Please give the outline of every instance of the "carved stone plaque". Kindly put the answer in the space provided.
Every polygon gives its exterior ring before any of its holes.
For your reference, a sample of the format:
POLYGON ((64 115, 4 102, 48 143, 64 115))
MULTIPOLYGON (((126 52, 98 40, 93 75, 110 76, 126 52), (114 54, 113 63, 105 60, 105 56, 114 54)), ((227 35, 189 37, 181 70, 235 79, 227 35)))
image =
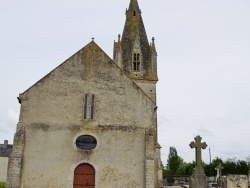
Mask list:
POLYGON ((90 135, 83 135, 79 136, 76 140, 76 145, 79 149, 86 150, 90 150, 95 148, 97 144, 97 142, 96 138, 90 135))

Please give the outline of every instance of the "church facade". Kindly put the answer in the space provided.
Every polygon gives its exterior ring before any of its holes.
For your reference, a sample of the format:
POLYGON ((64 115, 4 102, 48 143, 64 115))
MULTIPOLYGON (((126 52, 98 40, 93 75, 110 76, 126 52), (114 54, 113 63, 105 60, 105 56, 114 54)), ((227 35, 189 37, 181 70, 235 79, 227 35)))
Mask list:
POLYGON ((81 49, 20 95, 18 99, 21 107, 19 120, 14 138, 13 150, 9 159, 7 181, 7 188, 114 188, 159 188, 162 177, 160 155, 160 147, 157 140, 157 111, 156 98, 157 68, 157 55, 154 40, 149 44, 137 0, 131 0, 129 7, 126 12, 126 19, 123 33, 114 44, 114 50, 113 59, 109 58, 103 50, 93 41, 81 49))

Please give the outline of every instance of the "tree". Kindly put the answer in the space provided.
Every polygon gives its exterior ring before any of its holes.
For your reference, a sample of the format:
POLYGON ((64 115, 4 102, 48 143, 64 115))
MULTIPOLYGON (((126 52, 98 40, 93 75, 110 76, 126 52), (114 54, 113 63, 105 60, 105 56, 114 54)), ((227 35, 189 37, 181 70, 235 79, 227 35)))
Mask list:
POLYGON ((236 165, 237 174, 242 174, 245 175, 243 174, 247 175, 248 174, 248 170, 249 170, 247 162, 243 160, 238 160, 236 164, 236 165))
POLYGON ((235 174, 237 173, 236 164, 236 158, 229 158, 224 162, 223 166, 224 164, 224 168, 223 173, 225 175, 231 174, 235 174))
MULTIPOLYGON (((220 158, 217 157, 209 164, 202 162, 202 165, 204 168, 206 176, 216 176, 217 174, 216 168, 217 168, 220 163, 223 166, 222 175, 234 174, 238 174, 247 175, 250 168, 250 155, 245 159, 247 160, 236 160, 236 158, 228 158, 228 159, 224 161, 220 158)), ((174 175, 175 176, 190 176, 192 173, 195 166, 195 162, 189 163, 184 162, 184 160, 179 156, 175 147, 170 147, 169 153, 166 166, 163 166, 163 178, 168 177, 169 181, 173 180, 174 175)))
POLYGON ((205 174, 208 176, 216 176, 217 174, 216 168, 217 168, 220 163, 223 167, 223 160, 221 158, 215 157, 217 158, 213 159, 211 164, 205 164, 204 166, 205 174))
POLYGON ((182 176, 190 176, 192 174, 196 164, 194 160, 192 163, 189 163, 183 162, 178 169, 176 173, 177 175, 182 176))
POLYGON ((183 163, 183 159, 179 156, 178 155, 177 151, 175 147, 170 147, 167 163, 166 170, 166 175, 171 176, 179 175, 177 173, 177 172, 179 168, 180 168, 183 163))

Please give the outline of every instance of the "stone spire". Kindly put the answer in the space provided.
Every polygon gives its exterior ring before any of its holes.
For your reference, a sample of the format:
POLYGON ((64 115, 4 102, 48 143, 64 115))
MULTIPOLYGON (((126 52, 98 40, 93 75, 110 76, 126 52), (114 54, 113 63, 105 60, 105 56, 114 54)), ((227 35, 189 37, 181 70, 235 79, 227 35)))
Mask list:
POLYGON ((130 2, 129 9, 131 10, 135 10, 136 11, 140 10, 139 5, 137 0, 131 0, 130 2))
POLYGON ((151 58, 151 49, 148 40, 145 28, 143 22, 140 9, 137 0, 130 0, 130 4, 128 9, 126 11, 126 19, 124 28, 121 40, 122 58, 121 67, 128 76, 133 79, 142 80, 147 80, 158 81, 157 73, 153 74, 151 58))
POLYGON ((157 71, 157 54, 155 45, 155 41, 154 37, 149 45, 149 43, 143 22, 140 9, 137 0, 130 0, 129 8, 126 11, 126 19, 123 32, 122 37, 118 36, 118 42, 114 42, 113 60, 123 71, 126 75, 136 83, 155 103, 156 101, 156 84, 158 80, 157 71))

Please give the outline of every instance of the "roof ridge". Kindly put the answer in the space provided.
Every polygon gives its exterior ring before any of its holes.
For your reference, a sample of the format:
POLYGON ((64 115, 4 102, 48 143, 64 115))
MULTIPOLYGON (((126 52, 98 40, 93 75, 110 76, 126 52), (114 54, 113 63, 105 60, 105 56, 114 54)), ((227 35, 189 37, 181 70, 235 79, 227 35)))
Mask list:
MULTIPOLYGON (((139 85, 130 78, 129 77, 118 65, 114 62, 100 46, 94 42, 93 38, 91 42, 90 42, 79 50, 64 61, 52 70, 47 74, 44 76, 34 84, 31 86, 26 90, 23 93, 19 94, 22 95, 29 91, 32 88, 37 84, 43 80, 48 76, 54 71, 68 61, 68 60, 81 51, 85 48, 86 48, 90 45, 93 44, 97 46, 109 59, 114 65, 118 67, 123 74, 130 80, 140 89, 142 93, 144 93, 147 98, 155 104, 155 103, 142 89, 139 85)), ((20 100, 21 103, 20 97, 17 98, 20 100)))

